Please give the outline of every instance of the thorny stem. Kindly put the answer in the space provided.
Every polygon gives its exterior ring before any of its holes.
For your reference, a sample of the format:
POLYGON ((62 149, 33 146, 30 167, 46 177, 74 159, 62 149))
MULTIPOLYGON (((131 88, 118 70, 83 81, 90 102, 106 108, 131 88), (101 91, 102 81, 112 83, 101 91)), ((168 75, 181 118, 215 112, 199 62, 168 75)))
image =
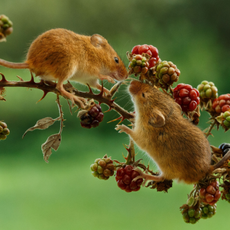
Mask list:
POLYGON ((211 136, 211 132, 214 127, 217 123, 215 119, 210 126, 208 130, 205 134, 205 135, 207 139, 210 134, 211 136))
MULTIPOLYGON (((52 92, 60 96, 60 92, 56 89, 55 84, 49 85, 45 84, 43 81, 37 82, 35 82, 33 77, 31 74, 31 80, 29 81, 23 81, 22 79, 19 81, 8 81, 3 74, 0 73, 1 77, 2 75, 2 80, 0 80, 0 87, 21 87, 34 88, 39 89, 44 91, 44 95, 43 96, 40 100, 41 100, 45 97, 47 93, 52 92)), ((124 109, 108 97, 104 97, 101 93, 97 94, 92 93, 92 91, 88 92, 82 92, 75 89, 73 89, 73 93, 77 96, 83 97, 85 98, 94 99, 100 102, 100 103, 104 103, 108 105, 110 108, 114 110, 121 115, 123 119, 127 119, 130 120, 134 118, 134 114, 130 113, 124 109)), ((65 84, 64 87, 66 86, 67 90, 69 90, 65 84)))
POLYGON ((59 110, 59 114, 60 116, 56 119, 60 120, 60 127, 59 134, 61 134, 64 126, 63 121, 64 123, 64 112, 63 114, 61 103, 60 105, 59 95, 57 95, 57 100, 56 101, 58 105, 59 110))
POLYGON ((134 143, 132 139, 130 137, 130 141, 129 146, 127 150, 128 150, 128 156, 127 154, 126 164, 128 164, 128 165, 135 162, 135 154, 134 143))

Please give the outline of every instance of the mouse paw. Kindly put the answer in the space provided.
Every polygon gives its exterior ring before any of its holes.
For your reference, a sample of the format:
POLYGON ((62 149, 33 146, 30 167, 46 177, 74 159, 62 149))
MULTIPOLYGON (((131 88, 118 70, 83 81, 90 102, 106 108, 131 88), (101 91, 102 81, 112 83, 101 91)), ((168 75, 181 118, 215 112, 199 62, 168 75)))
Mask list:
POLYGON ((131 129, 130 129, 126 126, 123 124, 121 125, 116 125, 115 130, 119 131, 119 133, 126 132, 124 133, 130 134, 131 129))
POLYGON ((134 168, 133 170, 139 172, 137 173, 141 174, 133 179, 135 181, 141 178, 143 179, 142 187, 143 186, 144 186, 148 180, 152 180, 158 182, 163 181, 164 179, 164 177, 162 175, 158 176, 153 175, 149 174, 148 174, 144 172, 138 168, 134 168))

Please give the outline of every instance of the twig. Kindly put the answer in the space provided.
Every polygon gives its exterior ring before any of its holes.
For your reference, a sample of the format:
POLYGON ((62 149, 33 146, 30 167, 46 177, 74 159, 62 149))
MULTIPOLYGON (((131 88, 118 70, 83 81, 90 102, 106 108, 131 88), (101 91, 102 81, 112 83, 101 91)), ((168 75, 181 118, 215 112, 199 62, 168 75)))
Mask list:
MULTIPOLYGON (((55 84, 53 85, 48 85, 43 82, 44 81, 36 82, 35 82, 33 77, 31 74, 31 80, 27 81, 8 81, 2 73, 0 73, 1 77, 2 75, 2 80, 0 80, 0 87, 19 87, 34 88, 39 89, 44 91, 44 95, 43 96, 40 100, 41 100, 48 94, 46 93, 52 92, 58 95, 60 95, 59 91, 56 89, 55 84)), ((134 118, 134 114, 130 113, 124 109, 108 97, 103 96, 102 93, 96 94, 94 94, 91 90, 88 92, 82 92, 75 89, 73 89, 73 93, 77 96, 83 97, 85 98, 94 99, 100 102, 100 103, 104 103, 108 105, 110 109, 113 109, 123 117, 123 119, 127 119, 130 120, 134 118)), ((68 82, 66 87, 64 84, 64 88, 68 91, 69 86, 68 82)))

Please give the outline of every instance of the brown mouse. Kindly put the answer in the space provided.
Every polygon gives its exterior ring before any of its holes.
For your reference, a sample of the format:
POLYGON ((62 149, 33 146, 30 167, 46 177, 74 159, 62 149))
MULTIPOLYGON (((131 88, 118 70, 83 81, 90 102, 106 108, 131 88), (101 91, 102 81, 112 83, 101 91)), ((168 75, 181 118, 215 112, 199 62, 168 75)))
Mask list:
POLYGON ((150 85, 135 80, 131 82, 129 89, 135 108, 135 117, 134 128, 131 129, 124 125, 118 125, 115 129, 126 133, 130 136, 140 149, 145 150, 157 164, 161 174, 157 176, 146 174, 141 171, 141 177, 143 177, 147 180, 162 181, 165 179, 170 180, 174 178, 189 184, 196 183, 210 173, 215 169, 220 167, 230 156, 230 151, 215 165, 211 167, 211 153, 210 144, 200 129, 182 116, 180 107, 174 101, 170 96, 162 92, 158 89, 150 85))
MULTIPOLYGON (((114 83, 114 79, 120 81, 127 78, 128 74, 123 62, 105 38, 100 35, 96 34, 89 36, 80 35, 65 29, 52 29, 38 36, 32 43, 28 51, 26 61, 23 63, 13 63, 0 59, 0 65, 10 68, 21 69, 28 69, 43 80, 46 81, 57 81, 57 88, 63 96, 68 98, 73 102, 79 103, 81 107, 84 107, 85 99, 76 96, 66 91, 63 86, 64 81, 69 80, 76 81, 80 83, 87 84, 100 90, 103 88, 98 82, 98 80, 107 80, 114 83)), ((109 90, 105 89, 104 91, 109 94, 109 90)))

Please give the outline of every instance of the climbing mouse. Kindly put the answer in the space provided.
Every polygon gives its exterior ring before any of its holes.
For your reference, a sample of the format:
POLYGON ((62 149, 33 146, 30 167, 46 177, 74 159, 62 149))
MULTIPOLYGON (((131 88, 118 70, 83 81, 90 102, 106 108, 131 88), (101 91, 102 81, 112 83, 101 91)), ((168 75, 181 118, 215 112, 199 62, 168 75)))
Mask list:
MULTIPOLYGON (((64 81, 69 80, 76 81, 80 83, 87 84, 100 90, 103 88, 98 82, 98 80, 105 80, 114 83, 114 79, 120 81, 127 78, 128 74, 123 62, 105 38, 97 34, 90 36, 81 35, 65 29, 52 29, 38 36, 32 43, 28 51, 26 61, 23 63, 13 63, 0 59, 0 65, 10 68, 21 69, 28 69, 43 80, 46 81, 57 81, 57 88, 62 96, 66 97, 72 101, 79 103, 81 107, 84 107, 85 99, 76 96, 66 91, 63 86, 64 81)), ((104 89, 107 94, 110 90, 104 89)))
POLYGON ((187 184, 196 183, 210 173, 215 169, 220 167, 230 156, 230 151, 215 165, 211 167, 211 152, 209 143, 201 130, 182 116, 180 108, 169 95, 162 92, 153 86, 135 80, 130 83, 129 89, 135 108, 135 117, 134 128, 131 129, 124 125, 118 125, 115 129, 128 134, 139 147, 141 149, 148 153, 152 159, 157 163, 161 175, 157 176, 146 174, 141 171, 141 176, 147 180, 162 181, 165 179, 177 179, 187 184))

